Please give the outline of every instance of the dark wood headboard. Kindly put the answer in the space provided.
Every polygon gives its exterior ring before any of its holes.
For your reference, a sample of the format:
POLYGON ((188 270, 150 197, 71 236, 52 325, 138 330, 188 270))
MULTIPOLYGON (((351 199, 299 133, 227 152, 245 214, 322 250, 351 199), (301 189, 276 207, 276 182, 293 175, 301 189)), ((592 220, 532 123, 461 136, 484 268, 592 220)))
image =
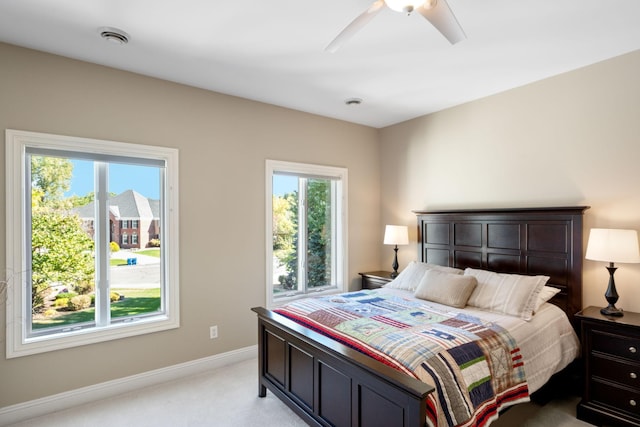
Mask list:
POLYGON ((418 222, 418 242, 421 261, 460 268, 470 267, 498 272, 532 275, 545 275, 550 277, 548 284, 562 290, 551 302, 562 308, 573 322, 573 315, 582 309, 583 215, 588 206, 568 207, 443 211, 415 211, 418 222))

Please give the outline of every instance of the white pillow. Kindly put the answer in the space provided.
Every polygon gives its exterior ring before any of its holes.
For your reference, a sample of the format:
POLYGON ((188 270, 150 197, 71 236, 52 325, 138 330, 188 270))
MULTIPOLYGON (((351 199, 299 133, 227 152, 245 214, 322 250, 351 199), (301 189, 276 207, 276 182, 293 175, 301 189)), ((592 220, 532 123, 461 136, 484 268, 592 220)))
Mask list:
POLYGON ((384 285, 384 287, 394 289, 403 289, 413 291, 415 291, 427 270, 436 270, 459 275, 463 274, 463 270, 434 264, 412 261, 407 266, 394 280, 384 285))
POLYGON ((476 277, 478 283, 466 304, 500 313, 521 317, 525 320, 531 320, 541 289, 550 278, 546 276, 532 276, 498 273, 482 270, 467 268, 463 274, 476 277))
POLYGON ((534 313, 538 311, 543 304, 553 298, 557 294, 562 291, 560 289, 552 286, 548 286, 544 285, 539 295, 534 309, 534 313))
POLYGON ((458 308, 465 307, 470 296, 477 283, 476 277, 450 273, 439 271, 434 269, 430 269, 425 273, 416 290, 414 295, 418 298, 427 300, 458 308))

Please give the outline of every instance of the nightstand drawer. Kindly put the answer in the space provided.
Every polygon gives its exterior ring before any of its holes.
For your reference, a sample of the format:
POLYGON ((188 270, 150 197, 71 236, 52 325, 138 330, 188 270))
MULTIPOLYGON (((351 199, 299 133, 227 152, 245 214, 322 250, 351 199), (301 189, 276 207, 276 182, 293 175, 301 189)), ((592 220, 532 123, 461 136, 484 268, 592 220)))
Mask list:
POLYGON ((365 287, 363 288, 373 289, 381 287, 390 282, 387 280, 371 277, 367 277, 366 280, 366 285, 362 287, 365 287))
POLYGON ((372 272, 359 273, 362 278, 362 289, 375 289, 379 288, 392 281, 391 272, 383 271, 374 271, 372 272))
POLYGON ((611 407, 617 410, 626 412, 635 417, 640 416, 640 390, 623 387, 617 387, 610 384, 598 381, 594 381, 597 385, 592 387, 592 399, 594 402, 603 404, 611 407))
POLYGON ((640 364, 624 361, 620 359, 614 359, 607 357, 602 357, 595 355, 590 359, 591 367, 591 373, 593 377, 597 377, 640 389, 640 364))
POLYGON ((600 330, 594 329, 592 332, 592 344, 591 349, 595 352, 599 352, 625 358, 626 359, 640 362, 640 339, 631 338, 600 330))

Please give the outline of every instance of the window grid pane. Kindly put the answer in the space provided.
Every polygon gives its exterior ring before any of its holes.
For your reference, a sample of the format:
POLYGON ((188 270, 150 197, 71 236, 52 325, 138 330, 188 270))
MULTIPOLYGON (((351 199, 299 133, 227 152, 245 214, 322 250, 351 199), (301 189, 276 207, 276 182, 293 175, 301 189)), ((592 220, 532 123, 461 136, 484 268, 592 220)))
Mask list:
POLYGON ((331 239, 333 227, 331 209, 331 181, 326 179, 308 179, 307 184, 307 237, 307 284, 308 288, 314 288, 332 285, 331 281, 332 277, 331 253, 332 249, 331 239))
MULTIPOLYGON (((342 288, 344 271, 343 262, 344 252, 343 245, 336 238, 344 226, 338 225, 344 217, 337 202, 341 196, 341 178, 331 177, 331 173, 297 173, 292 171, 298 168, 303 169, 304 165, 294 164, 294 169, 281 172, 275 168, 271 175, 271 204, 271 245, 268 249, 273 276, 268 288, 274 299, 290 298, 294 296, 316 291, 342 288)), ((346 170, 341 170, 340 175, 346 177, 346 170)), ((313 167, 317 170, 323 167, 313 167)))
MULTIPOLYGON (((108 182, 110 164, 57 156, 32 155, 27 156, 29 175, 31 209, 29 257, 31 281, 29 310, 32 314, 28 334, 32 337, 108 325, 112 319, 119 321, 129 317, 137 317, 160 313, 163 307, 160 256, 160 247, 146 255, 129 252, 140 248, 140 243, 148 245, 151 240, 159 241, 160 200, 148 199, 134 190, 127 190, 117 196, 109 192, 110 185, 118 186, 108 182), (73 182, 94 182, 99 185, 82 197, 73 192, 73 182), (130 214, 143 212, 144 219, 116 219, 119 214, 130 214), (149 236, 140 236, 133 230, 141 224, 148 224, 149 236), (109 246, 114 241, 120 241, 120 248, 109 246), (137 259, 144 259, 140 266, 137 259)), ((161 174, 155 171, 156 183, 145 187, 159 193, 161 174)), ((126 175, 135 175, 136 170, 150 166, 130 165, 126 175)), ((130 182, 131 187, 137 188, 140 182, 130 182)), ((120 169, 127 166, 119 164, 120 169)))

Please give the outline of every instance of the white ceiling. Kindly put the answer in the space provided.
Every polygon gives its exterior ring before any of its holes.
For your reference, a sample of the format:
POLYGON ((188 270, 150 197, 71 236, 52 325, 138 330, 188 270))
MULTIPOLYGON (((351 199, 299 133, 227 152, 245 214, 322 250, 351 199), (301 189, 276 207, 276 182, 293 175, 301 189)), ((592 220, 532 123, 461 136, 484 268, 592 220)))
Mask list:
POLYGON ((640 45, 640 0, 447 0, 469 38, 452 46, 421 16, 415 13, 409 16, 385 8, 365 27, 335 53, 327 53, 323 49, 344 27, 372 4, 371 0, 0 0, 0 41, 285 107, 375 127, 383 127, 509 89, 639 49, 640 45), (98 27, 117 27, 130 35, 130 42, 122 47, 99 38, 98 27), (364 100, 360 106, 346 106, 344 100, 355 97, 364 100))

